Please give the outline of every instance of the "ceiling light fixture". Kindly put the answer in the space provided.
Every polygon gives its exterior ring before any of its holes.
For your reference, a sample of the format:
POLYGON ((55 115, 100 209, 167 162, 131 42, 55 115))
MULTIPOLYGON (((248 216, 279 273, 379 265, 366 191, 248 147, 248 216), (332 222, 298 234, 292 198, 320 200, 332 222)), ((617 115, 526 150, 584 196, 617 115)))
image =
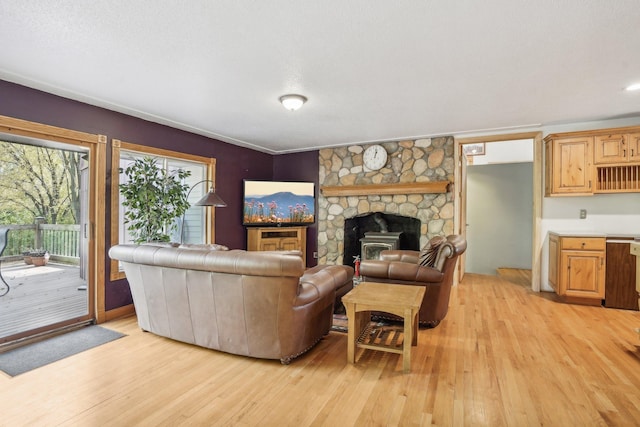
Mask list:
POLYGON ((279 98, 279 100, 285 108, 291 111, 295 111, 299 109, 307 100, 307 98, 301 95, 295 94, 287 94, 289 95, 284 95, 279 98))
POLYGON ((628 91, 633 91, 640 90, 640 83, 635 83, 630 85, 625 88, 628 91))

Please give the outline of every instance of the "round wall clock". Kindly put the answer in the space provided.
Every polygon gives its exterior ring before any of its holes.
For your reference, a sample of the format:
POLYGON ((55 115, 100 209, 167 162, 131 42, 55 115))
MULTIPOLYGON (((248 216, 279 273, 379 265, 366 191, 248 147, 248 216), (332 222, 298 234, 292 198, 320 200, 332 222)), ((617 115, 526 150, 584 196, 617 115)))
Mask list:
POLYGON ((380 145, 374 145, 369 147, 364 151, 363 158, 363 162, 366 167, 371 170, 378 170, 382 168, 386 163, 387 159, 387 153, 384 147, 380 145))

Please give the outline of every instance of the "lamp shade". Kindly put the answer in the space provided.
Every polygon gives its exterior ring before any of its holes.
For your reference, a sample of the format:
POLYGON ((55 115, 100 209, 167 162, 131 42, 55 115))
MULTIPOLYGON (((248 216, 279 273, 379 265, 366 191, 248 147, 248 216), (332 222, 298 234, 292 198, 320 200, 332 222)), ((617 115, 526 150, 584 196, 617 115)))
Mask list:
POLYGON ((214 188, 211 188, 201 199, 194 204, 194 206, 205 206, 226 207, 227 205, 225 201, 216 193, 214 188))
POLYGON ((284 95, 279 98, 280 101, 285 108, 291 111, 298 110, 307 100, 307 98, 301 95, 295 94, 290 94, 288 95, 284 95))
MULTIPOLYGON (((216 194, 214 187, 211 187, 209 191, 199 200, 192 206, 205 206, 222 207, 226 207, 227 205, 221 197, 216 194)), ((182 216, 180 238, 180 244, 184 243, 185 222, 186 210, 182 216)), ((194 184, 190 189, 187 194, 187 199, 193 190, 196 186, 202 183, 209 182, 213 184, 213 180, 205 179, 194 184)))

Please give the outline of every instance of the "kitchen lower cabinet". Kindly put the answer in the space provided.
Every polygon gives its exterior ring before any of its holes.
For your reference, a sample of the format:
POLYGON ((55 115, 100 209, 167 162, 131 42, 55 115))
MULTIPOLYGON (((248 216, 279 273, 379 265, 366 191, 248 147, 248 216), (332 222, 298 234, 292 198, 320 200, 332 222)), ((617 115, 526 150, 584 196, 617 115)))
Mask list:
POLYGON ((560 298, 565 302, 595 305, 600 305, 605 297, 605 237, 562 236, 550 232, 549 242, 549 281, 560 298))

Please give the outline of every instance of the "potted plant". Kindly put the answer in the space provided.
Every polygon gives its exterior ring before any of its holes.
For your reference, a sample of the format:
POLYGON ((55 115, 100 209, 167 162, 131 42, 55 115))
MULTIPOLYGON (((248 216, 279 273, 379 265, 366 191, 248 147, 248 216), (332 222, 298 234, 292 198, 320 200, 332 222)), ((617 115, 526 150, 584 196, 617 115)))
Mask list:
POLYGON ((190 206, 187 200, 188 185, 181 182, 192 173, 181 169, 169 172, 157 166, 156 159, 150 157, 145 157, 141 159, 135 159, 133 163, 124 169, 120 168, 120 173, 124 173, 127 180, 119 185, 120 192, 124 199, 123 204, 125 208, 124 215, 124 222, 132 236, 135 243, 153 242, 155 241, 170 242, 170 232, 178 229, 175 219, 181 217, 190 206))
POLYGON ((29 255, 31 263, 35 266, 43 266, 47 264, 50 257, 50 255, 47 250, 41 249, 33 250, 29 251, 29 255))
POLYGON ((28 250, 23 252, 22 253, 23 259, 25 264, 30 265, 32 265, 32 262, 30 252, 32 251, 28 250))

